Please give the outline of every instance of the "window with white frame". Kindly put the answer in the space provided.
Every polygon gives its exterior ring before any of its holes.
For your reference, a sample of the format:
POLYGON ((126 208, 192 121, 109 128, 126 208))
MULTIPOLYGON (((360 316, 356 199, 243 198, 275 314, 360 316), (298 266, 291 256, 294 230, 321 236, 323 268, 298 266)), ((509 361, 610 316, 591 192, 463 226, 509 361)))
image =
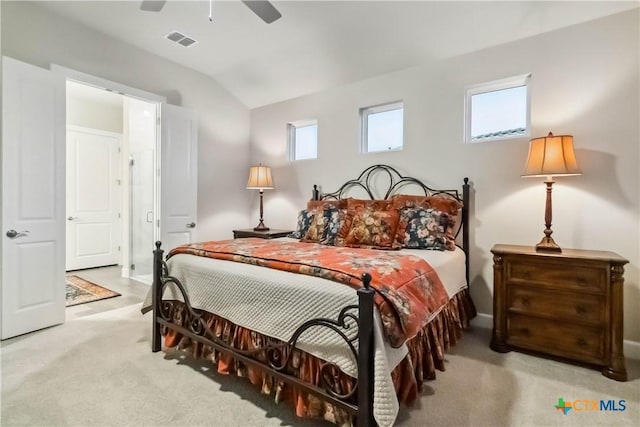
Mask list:
POLYGON ((317 158, 317 132, 318 128, 316 120, 307 120, 303 121, 293 122, 288 124, 288 144, 289 160, 291 161, 317 158))
POLYGON ((466 88, 465 103, 465 142, 469 143, 529 136, 530 132, 530 94, 529 87, 531 74, 509 78, 471 86, 466 88))
POLYGON ((361 123, 361 148, 364 153, 387 151, 398 150, 402 150, 403 144, 403 102, 395 102, 393 103, 363 108, 360 111, 361 123))

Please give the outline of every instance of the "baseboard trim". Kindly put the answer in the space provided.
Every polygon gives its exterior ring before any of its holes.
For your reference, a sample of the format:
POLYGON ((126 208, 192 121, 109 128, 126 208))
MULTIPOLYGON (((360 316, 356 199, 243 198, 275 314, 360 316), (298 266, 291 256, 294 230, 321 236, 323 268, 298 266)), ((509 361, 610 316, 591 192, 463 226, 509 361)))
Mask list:
MULTIPOLYGON (((625 357, 631 359, 636 359, 640 360, 640 342, 628 340, 623 340, 623 349, 625 357)), ((493 316, 490 314, 478 313, 476 317, 472 319, 470 323, 472 327, 476 327, 489 329, 493 329, 493 316)))
POLYGON ((640 342, 633 341, 629 340, 623 340, 623 350, 626 358, 640 360, 640 342))
POLYGON ((473 319, 472 319, 470 323, 472 327, 478 327, 482 328, 491 329, 493 328, 493 316, 489 314, 479 313, 477 313, 477 316, 473 319))

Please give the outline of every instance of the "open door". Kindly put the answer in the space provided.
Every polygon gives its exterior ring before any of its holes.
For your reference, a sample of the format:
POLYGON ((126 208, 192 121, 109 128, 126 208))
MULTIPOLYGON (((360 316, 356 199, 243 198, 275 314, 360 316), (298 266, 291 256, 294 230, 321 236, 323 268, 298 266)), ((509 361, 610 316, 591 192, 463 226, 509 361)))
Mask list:
POLYGON ((163 246, 166 252, 172 248, 192 241, 194 230, 197 224, 197 119, 195 113, 184 108, 171 105, 163 104, 161 114, 162 127, 161 132, 161 214, 160 226, 163 246))
POLYGON ((2 280, 1 285, 2 313, 1 338, 4 339, 65 322, 65 79, 49 71, 9 58, 3 57, 2 142, 2 280))
POLYGON ((119 264, 120 260, 119 244, 120 240, 120 202, 121 196, 120 185, 119 162, 120 135, 95 129, 90 129, 71 126, 66 130, 66 220, 66 271, 119 264))

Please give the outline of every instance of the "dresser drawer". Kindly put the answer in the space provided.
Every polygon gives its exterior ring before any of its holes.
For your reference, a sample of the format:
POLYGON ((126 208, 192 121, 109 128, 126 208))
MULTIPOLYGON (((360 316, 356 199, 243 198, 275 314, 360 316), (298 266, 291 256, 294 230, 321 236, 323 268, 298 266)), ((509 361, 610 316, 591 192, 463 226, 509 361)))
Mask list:
POLYGON ((537 351, 590 363, 602 363, 604 359, 605 331, 601 328, 591 327, 553 320, 540 319, 513 313, 508 316, 507 327, 507 343, 520 348, 537 351))
POLYGON ((575 320, 587 323, 598 324, 606 320, 606 310, 605 297, 600 295, 560 292, 551 293, 542 291, 538 289, 525 286, 511 285, 508 289, 509 298, 508 305, 510 311, 527 314, 538 315, 570 321, 575 320))
POLYGON ((537 285, 569 290, 580 292, 588 291, 602 293, 606 293, 607 283, 607 270, 601 267, 595 266, 548 262, 535 262, 531 260, 526 261, 519 259, 507 259, 506 264, 507 281, 515 283, 534 283, 537 285))

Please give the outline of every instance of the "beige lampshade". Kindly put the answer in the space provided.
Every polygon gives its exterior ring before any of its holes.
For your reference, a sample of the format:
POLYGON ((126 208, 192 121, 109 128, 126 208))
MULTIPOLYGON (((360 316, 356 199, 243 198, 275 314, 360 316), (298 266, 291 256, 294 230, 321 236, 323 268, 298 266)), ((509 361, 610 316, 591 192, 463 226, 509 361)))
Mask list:
POLYGON ((523 177, 546 177, 557 176, 580 175, 581 173, 578 167, 573 147, 573 137, 569 135, 554 136, 551 132, 545 137, 535 138, 530 140, 530 144, 528 157, 523 177))
POLYGON ((268 189, 273 189, 274 187, 271 171, 271 167, 259 165, 250 167, 250 171, 249 178, 247 185, 247 189, 257 189, 261 190, 268 189))

